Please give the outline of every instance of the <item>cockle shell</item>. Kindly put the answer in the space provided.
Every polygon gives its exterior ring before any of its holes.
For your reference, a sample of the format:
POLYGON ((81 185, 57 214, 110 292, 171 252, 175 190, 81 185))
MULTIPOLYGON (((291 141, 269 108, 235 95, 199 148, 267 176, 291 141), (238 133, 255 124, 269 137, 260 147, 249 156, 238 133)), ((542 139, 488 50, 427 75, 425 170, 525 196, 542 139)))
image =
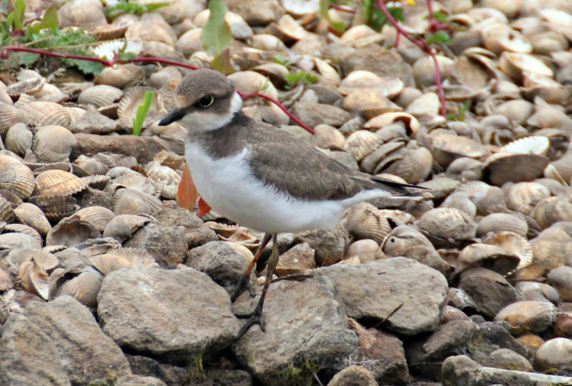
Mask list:
POLYGON ((381 145, 383 141, 379 136, 374 133, 367 130, 359 130, 351 134, 348 138, 347 137, 345 148, 351 152, 351 153, 358 162, 365 158, 369 154, 379 146, 381 145))
POLYGON ((525 332, 541 332, 551 326, 555 319, 556 315, 556 308, 551 302, 529 301, 521 301, 510 304, 504 308, 495 316, 495 320, 506 322, 511 332, 517 334, 521 334, 525 332))
POLYGON ((115 215, 111 210, 104 207, 98 206, 91 206, 82 209, 75 213, 75 214, 80 220, 85 221, 93 225, 96 230, 100 232, 104 231, 107 225, 115 215))
POLYGON ((14 213, 17 219, 22 223, 26 225, 30 226, 35 229, 43 236, 44 236, 51 230, 51 226, 48 220, 44 214, 42 210, 35 205, 30 203, 23 203, 14 209, 14 213))
POLYGON ((33 138, 32 132, 28 129, 26 125, 22 123, 17 123, 9 128, 6 134, 5 141, 6 148, 21 156, 25 156, 26 152, 32 148, 33 138))
POLYGON ((19 198, 26 199, 31 195, 34 189, 35 183, 34 177, 32 171, 25 165, 15 158, 6 155, 0 154, 0 189, 5 189, 16 194, 19 198))
POLYGON ((105 254, 90 257, 90 261, 98 271, 105 275, 113 271, 124 268, 133 267, 149 267, 156 266, 157 264, 152 256, 146 251, 128 248, 119 248, 111 251, 105 254))
POLYGON ((484 236, 490 233, 496 233, 504 231, 510 231, 526 238, 528 231, 528 227, 527 223, 524 219, 512 214, 504 213, 493 213, 481 219, 479 222, 477 230, 477 236, 484 236))
POLYGON ((340 83, 339 90, 343 95, 347 95, 354 91, 359 91, 370 90, 378 92, 387 97, 391 98, 399 94, 404 89, 404 83, 398 79, 381 78, 381 77, 369 71, 363 70, 356 70, 348 74, 340 83))
POLYGON ((526 215, 530 214, 536 205, 545 198, 550 197, 551 193, 549 189, 539 183, 533 182, 523 182, 517 183, 509 187, 505 194, 507 206, 510 209, 515 210, 526 215))
POLYGON ((93 105, 98 108, 101 107, 108 106, 119 100, 123 95, 122 90, 116 87, 104 84, 100 84, 88 88, 82 91, 78 97, 78 102, 81 104, 93 105))
POLYGON ((71 122, 71 116, 68 110, 58 103, 42 101, 34 101, 21 106, 19 110, 27 115, 27 122, 34 126, 59 125, 59 126, 68 127, 71 122))
POLYGON ((113 211, 117 214, 153 214, 161 209, 161 201, 153 196, 146 193, 131 189, 123 188, 125 189, 118 189, 113 196, 113 211))
POLYGON ((500 247, 520 257, 520 261, 516 269, 521 269, 526 267, 532 263, 533 259, 533 251, 531 246, 527 239, 516 233, 508 231, 500 231, 500 232, 488 234, 483 240, 484 243, 500 247))
POLYGON ((39 128, 34 139, 33 149, 35 153, 40 161, 49 162, 67 161, 71 152, 77 141, 74 135, 69 130, 64 127, 56 125, 47 125, 39 128))
POLYGON ((51 196, 47 197, 43 196, 33 196, 28 199, 31 203, 39 207, 50 221, 56 222, 67 216, 68 216, 77 211, 78 207, 76 204, 76 200, 71 196, 51 196))
POLYGON ((456 245, 470 240, 474 238, 476 234, 477 224, 465 213, 457 209, 451 208, 436 208, 424 213, 418 221, 417 225, 422 232, 431 240, 438 245, 456 245))
POLYGON ((122 89, 129 86, 133 86, 144 79, 145 75, 143 68, 134 64, 130 63, 129 64, 119 65, 116 67, 106 67, 94 80, 95 85, 107 85, 122 89))
MULTIPOLYGON (((126 91, 123 97, 120 101, 117 110, 118 117, 120 122, 124 127, 131 128, 139 106, 142 104, 145 92, 152 89, 144 87, 135 87, 126 91)), ((153 101, 143 125, 145 127, 158 118, 163 113, 160 113, 158 105, 158 97, 156 93, 154 95, 153 101)))
POLYGON ((48 170, 40 173, 36 178, 36 191, 38 195, 45 197, 67 196, 72 195, 85 189, 87 186, 86 182, 71 173, 60 170, 48 170))
POLYGON ((27 114, 19 109, 9 104, 4 103, 0 101, 0 134, 5 135, 8 129, 18 123, 23 123, 27 122, 27 114))
POLYGON ((53 227, 47 235, 46 240, 46 245, 65 245, 69 247, 72 247, 90 238, 96 238, 100 236, 100 234, 97 230, 91 223, 82 220, 77 216, 72 216, 61 220, 57 225, 53 227))
POLYGON ((379 245, 391 231, 391 227, 388 221, 379 211, 375 206, 364 202, 354 206, 349 213, 346 226, 350 234, 356 239, 370 239, 375 240, 379 245))
POLYGON ((108 222, 103 233, 103 237, 111 237, 123 243, 125 241, 131 237, 135 232, 151 221, 152 220, 148 217, 136 215, 126 214, 116 216, 108 222))
POLYGON ((14 212, 11 203, 7 200, 4 197, 0 196, 0 222, 10 222, 13 220, 14 216, 14 212))
POLYGON ((59 289, 54 297, 67 295, 73 297, 86 306, 91 307, 95 307, 97 304, 97 295, 101 287, 102 275, 97 272, 86 271, 81 273, 72 279, 65 282, 59 289))

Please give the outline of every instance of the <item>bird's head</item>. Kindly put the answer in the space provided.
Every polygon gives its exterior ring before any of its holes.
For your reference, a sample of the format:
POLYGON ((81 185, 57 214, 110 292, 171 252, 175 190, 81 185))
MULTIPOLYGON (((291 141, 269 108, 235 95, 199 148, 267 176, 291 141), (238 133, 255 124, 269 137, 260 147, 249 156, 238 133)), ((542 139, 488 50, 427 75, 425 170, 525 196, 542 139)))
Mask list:
POLYGON ((192 72, 184 78, 177 90, 175 100, 175 108, 159 122, 160 127, 176 122, 182 125, 189 132, 197 133, 219 129, 229 123, 237 112, 242 108, 242 99, 236 91, 234 83, 224 75, 216 71, 208 69, 201 69, 192 72))

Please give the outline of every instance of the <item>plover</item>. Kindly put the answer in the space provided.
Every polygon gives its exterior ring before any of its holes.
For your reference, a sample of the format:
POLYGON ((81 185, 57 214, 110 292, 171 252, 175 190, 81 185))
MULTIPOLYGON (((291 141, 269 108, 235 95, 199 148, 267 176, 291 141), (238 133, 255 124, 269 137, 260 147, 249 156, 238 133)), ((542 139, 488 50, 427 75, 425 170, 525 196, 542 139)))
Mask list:
POLYGON ((353 170, 333 160, 310 144, 271 125, 255 121, 242 113, 242 101, 233 82, 214 70, 201 69, 187 75, 178 88, 175 102, 177 107, 159 122, 161 126, 177 122, 186 129, 185 153, 194 183, 199 193, 214 210, 223 216, 239 224, 265 233, 254 259, 247 269, 232 296, 233 301, 249 282, 250 274, 267 243, 273 239, 272 251, 266 270, 266 280, 256 309, 240 331, 240 337, 254 324, 259 324, 263 331, 262 309, 273 273, 278 261, 277 234, 285 232, 297 232, 316 229, 327 229, 336 226, 345 209, 361 201, 381 197, 415 195, 409 190, 416 187, 386 180, 353 170))

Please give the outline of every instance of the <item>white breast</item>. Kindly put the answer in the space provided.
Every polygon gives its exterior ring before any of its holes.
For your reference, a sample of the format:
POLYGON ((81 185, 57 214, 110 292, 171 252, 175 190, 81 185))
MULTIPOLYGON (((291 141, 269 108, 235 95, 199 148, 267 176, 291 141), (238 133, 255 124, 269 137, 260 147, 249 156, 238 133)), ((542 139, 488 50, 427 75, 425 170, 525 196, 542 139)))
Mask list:
POLYGON ((348 206, 344 202, 331 200, 321 201, 304 201, 291 198, 271 187, 265 185, 253 176, 248 165, 249 150, 247 149, 235 156, 219 159, 213 159, 196 144, 191 143, 186 145, 185 152, 191 171, 193 180, 199 193, 212 208, 220 214, 241 225, 257 230, 270 233, 295 232, 312 229, 325 229, 335 226, 344 208, 348 206))

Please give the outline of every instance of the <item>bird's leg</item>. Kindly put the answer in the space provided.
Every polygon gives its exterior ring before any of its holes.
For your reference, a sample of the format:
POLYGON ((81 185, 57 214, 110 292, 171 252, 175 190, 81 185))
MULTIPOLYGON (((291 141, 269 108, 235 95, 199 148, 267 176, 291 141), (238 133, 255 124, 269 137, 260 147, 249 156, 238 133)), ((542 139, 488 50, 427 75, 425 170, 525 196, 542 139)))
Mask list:
POLYGON ((242 275, 231 296, 231 301, 235 302, 234 301, 246 287, 253 298, 255 296, 255 292, 253 287, 250 281, 250 276, 252 271, 256 265, 262 254, 266 246, 271 239, 272 235, 266 232, 263 237, 255 254, 253 260, 249 264, 245 271, 242 275))
POLYGON ((266 273, 264 286, 258 303, 254 311, 245 324, 243 325, 238 334, 237 339, 239 339, 254 325, 258 324, 263 332, 265 332, 265 325, 262 316, 263 305, 271 282, 273 274, 279 259, 279 253, 277 239, 277 234, 272 234, 273 245, 272 246, 272 252, 266 268, 266 273))

